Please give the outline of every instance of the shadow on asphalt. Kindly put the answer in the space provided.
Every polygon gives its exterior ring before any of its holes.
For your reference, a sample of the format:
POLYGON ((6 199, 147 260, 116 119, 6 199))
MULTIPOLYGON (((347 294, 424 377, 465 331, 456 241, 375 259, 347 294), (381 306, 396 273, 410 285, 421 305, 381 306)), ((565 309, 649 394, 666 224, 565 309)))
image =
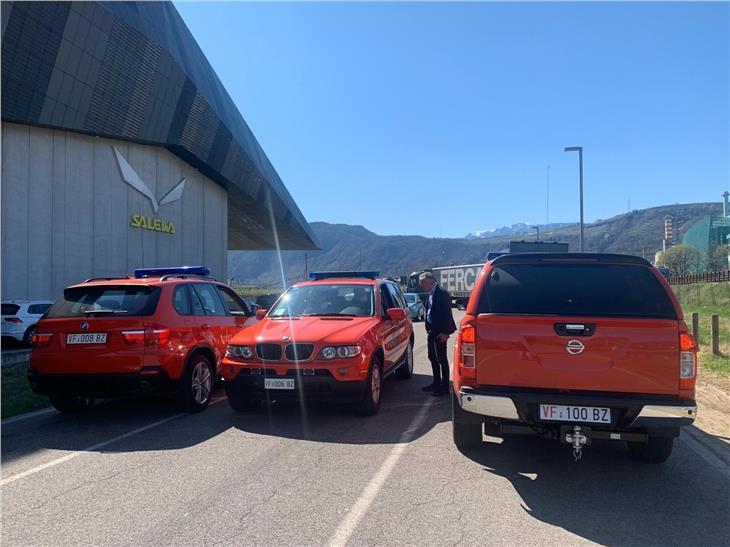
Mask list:
MULTIPOLYGON (((223 389, 216 390, 214 398, 224 398, 202 413, 181 416, 150 430, 92 450, 104 452, 130 452, 156 450, 175 450, 200 444, 232 428, 249 433, 292 439, 303 439, 324 442, 352 444, 388 444, 400 442, 402 436, 420 410, 432 397, 420 390, 423 385, 430 383, 431 376, 415 374, 410 380, 400 380, 390 377, 384 382, 380 414, 370 417, 359 416, 349 406, 323 403, 307 404, 276 402, 248 412, 236 412, 228 405, 223 389)), ((162 398, 108 400, 81 414, 54 414, 8 425, 2 430, 2 463, 6 464, 33 453, 47 449, 71 451, 87 450, 97 444, 176 415, 180 412, 172 400, 162 398)), ((450 420, 449 397, 437 398, 422 425, 412 438, 416 438, 428 432, 438 423, 450 420)))
MULTIPOLYGON (((535 437, 509 437, 500 444, 488 442, 476 449, 462 452, 466 456, 483 467, 485 471, 506 478, 522 498, 524 511, 538 520, 560 527, 588 540, 606 545, 730 545, 730 482, 726 473, 712 466, 682 442, 676 440, 674 452, 665 464, 647 464, 631 460, 624 443, 597 442, 585 449, 583 459, 577 463, 573 461, 571 449, 566 445, 535 437)), ((722 450, 727 450, 725 442, 711 438, 712 443, 722 443, 722 450)))

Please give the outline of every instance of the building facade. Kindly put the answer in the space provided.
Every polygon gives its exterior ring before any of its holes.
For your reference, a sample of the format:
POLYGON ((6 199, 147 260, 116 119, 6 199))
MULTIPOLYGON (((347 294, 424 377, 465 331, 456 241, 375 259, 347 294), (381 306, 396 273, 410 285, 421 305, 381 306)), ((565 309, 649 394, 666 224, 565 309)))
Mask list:
POLYGON ((173 5, 166 2, 2 2, 2 299, 56 298, 65 286, 92 277, 121 275, 141 266, 207 265, 219 280, 227 277, 226 251, 249 249, 317 249, 317 242, 309 226, 173 5))

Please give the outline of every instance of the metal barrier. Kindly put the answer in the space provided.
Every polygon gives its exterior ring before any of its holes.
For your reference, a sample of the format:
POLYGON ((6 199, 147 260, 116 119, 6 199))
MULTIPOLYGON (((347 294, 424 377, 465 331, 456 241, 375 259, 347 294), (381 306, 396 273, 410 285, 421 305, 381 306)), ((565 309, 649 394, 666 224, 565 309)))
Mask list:
POLYGON ((696 283, 717 282, 726 282, 730 281, 730 270, 723 270, 725 271, 708 272, 673 276, 669 276, 668 281, 670 285, 679 285, 696 283))

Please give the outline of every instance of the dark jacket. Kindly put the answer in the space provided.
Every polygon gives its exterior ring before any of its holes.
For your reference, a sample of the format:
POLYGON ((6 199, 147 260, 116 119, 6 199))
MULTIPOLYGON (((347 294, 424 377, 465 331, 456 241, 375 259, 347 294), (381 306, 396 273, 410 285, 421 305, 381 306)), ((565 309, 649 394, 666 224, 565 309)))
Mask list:
POLYGON ((426 328, 427 332, 437 334, 453 334, 456 330, 456 326, 452 314, 451 299, 449 293, 441 288, 438 284, 436 287, 433 297, 432 307, 430 311, 430 319, 427 312, 426 328))

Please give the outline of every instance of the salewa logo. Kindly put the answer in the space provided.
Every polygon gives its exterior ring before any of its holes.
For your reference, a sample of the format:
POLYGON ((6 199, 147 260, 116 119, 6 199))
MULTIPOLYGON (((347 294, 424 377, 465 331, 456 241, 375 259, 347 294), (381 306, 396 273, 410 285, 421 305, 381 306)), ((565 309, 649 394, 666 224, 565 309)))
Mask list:
POLYGON ((113 151, 122 176, 123 181, 148 198, 151 202, 154 213, 157 213, 159 207, 176 201, 181 199, 184 190, 186 179, 184 178, 158 201, 155 195, 150 189, 142 180, 136 172, 118 150, 112 145, 113 151))

